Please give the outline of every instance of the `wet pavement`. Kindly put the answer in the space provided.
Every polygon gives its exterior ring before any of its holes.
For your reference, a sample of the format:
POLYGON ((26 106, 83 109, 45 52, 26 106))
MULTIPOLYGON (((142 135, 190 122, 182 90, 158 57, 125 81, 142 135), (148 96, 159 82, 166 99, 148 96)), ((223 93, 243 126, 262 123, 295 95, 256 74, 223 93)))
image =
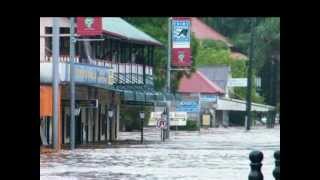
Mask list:
MULTIPOLYGON (((265 179, 273 179, 272 174, 274 167, 274 160, 273 155, 274 151, 280 149, 280 126, 273 129, 267 129, 264 127, 257 127, 247 132, 242 128, 219 128, 192 132, 180 131, 171 131, 171 138, 165 142, 160 142, 160 130, 153 128, 145 128, 144 132, 145 144, 125 145, 121 145, 115 148, 87 149, 77 149, 73 151, 64 150, 59 153, 48 155, 43 153, 40 157, 40 169, 41 179, 123 179, 134 180, 138 179, 163 180, 178 179, 189 180, 246 180, 250 171, 248 155, 253 150, 259 150, 264 153, 264 157, 262 169, 265 179)), ((124 140, 140 140, 140 132, 120 132, 119 139, 124 140)))

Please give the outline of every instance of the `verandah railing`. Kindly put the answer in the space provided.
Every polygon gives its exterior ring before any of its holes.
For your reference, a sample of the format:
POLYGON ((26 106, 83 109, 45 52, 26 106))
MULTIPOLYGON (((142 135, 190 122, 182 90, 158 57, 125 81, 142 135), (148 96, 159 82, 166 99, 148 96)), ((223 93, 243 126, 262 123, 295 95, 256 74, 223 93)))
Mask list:
MULTIPOLYGON (((138 74, 143 74, 143 66, 142 64, 130 63, 120 63, 96 59, 93 61, 89 61, 82 64, 89 64, 94 65, 111 68, 114 70, 112 71, 116 73, 131 74, 129 73, 138 74)), ((152 66, 145 65, 145 74, 153 76, 153 70, 152 66)), ((69 55, 60 55, 59 59, 61 63, 62 62, 68 62, 71 60, 70 59, 69 55)), ((42 59, 40 59, 40 62, 52 62, 52 56, 46 56, 42 59)), ((76 56, 75 58, 75 62, 77 63, 81 63, 80 60, 79 56, 76 56)))

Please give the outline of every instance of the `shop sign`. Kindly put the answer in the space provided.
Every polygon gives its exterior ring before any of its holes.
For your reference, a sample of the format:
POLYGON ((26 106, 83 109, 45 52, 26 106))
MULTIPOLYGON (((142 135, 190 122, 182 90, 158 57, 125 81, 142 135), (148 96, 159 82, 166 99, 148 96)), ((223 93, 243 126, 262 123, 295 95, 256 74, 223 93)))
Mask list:
POLYGON ((215 95, 207 95, 201 94, 200 99, 201 102, 217 102, 217 96, 215 95))
POLYGON ((77 34, 80 36, 94 36, 101 35, 102 33, 102 18, 100 17, 77 17, 77 34))
POLYGON ((180 101, 182 102, 177 103, 176 110, 178 112, 199 112, 200 110, 200 106, 198 102, 196 101, 180 101))
POLYGON ((113 75, 112 70, 104 67, 93 66, 89 65, 84 65, 75 63, 74 66, 75 77, 75 82, 80 83, 84 83, 102 85, 112 85, 113 83, 113 75))

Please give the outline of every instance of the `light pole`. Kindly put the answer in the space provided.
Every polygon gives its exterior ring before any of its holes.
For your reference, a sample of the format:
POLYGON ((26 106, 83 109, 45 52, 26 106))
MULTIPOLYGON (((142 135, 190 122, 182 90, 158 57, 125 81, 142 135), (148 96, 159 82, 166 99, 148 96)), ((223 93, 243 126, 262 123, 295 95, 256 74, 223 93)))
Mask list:
POLYGON ((111 145, 112 139, 112 125, 113 111, 112 107, 110 107, 108 111, 109 123, 109 142, 111 145))
POLYGON ((141 121, 141 144, 143 144, 143 128, 144 122, 145 114, 143 111, 139 113, 139 114, 141 121))
POLYGON ((254 28, 256 20, 254 17, 251 21, 251 30, 250 47, 250 52, 249 63, 247 79, 247 90, 246 103, 247 101, 246 108, 247 119, 246 122, 246 130, 250 130, 251 122, 251 100, 252 80, 252 63, 254 56, 254 38, 255 32, 254 28))
MULTIPOLYGON (((172 25, 172 17, 171 17, 169 18, 168 19, 168 54, 167 71, 167 91, 168 95, 170 94, 171 90, 170 84, 171 78, 171 57, 172 43, 171 45, 172 31, 171 29, 172 25)), ((166 138, 168 138, 169 140, 170 134, 170 106, 169 99, 166 99, 167 117, 167 123, 166 138)))
POLYGON ((74 27, 74 17, 70 18, 70 117, 70 148, 72 151, 75 147, 75 92, 74 73, 74 65, 75 49, 75 45, 76 41, 74 35, 75 28, 74 27))
POLYGON ((59 109, 58 105, 59 97, 59 58, 60 50, 59 52, 60 46, 60 33, 59 18, 54 16, 53 21, 53 30, 52 47, 53 55, 52 53, 53 59, 53 63, 52 61, 53 69, 52 79, 53 95, 53 147, 54 149, 58 149, 59 145, 58 136, 59 138, 58 131, 58 124, 59 117, 58 119, 59 113, 59 109))

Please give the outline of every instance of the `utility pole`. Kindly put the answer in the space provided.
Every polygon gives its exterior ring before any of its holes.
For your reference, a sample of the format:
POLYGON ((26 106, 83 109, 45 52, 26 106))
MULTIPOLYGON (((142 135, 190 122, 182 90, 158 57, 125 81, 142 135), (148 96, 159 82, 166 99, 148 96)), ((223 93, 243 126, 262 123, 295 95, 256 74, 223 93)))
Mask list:
POLYGON ((74 36, 74 30, 75 32, 74 23, 74 17, 71 17, 70 20, 70 117, 70 148, 72 151, 75 147, 75 92, 74 73, 74 64, 75 50, 75 46, 76 40, 74 36))
POLYGON ((53 39, 52 44, 53 50, 52 48, 53 56, 53 63, 52 61, 53 67, 53 75, 52 73, 53 80, 52 84, 53 88, 53 148, 57 150, 59 146, 58 141, 58 134, 59 106, 58 108, 59 101, 59 58, 60 50, 59 52, 60 46, 60 35, 59 18, 55 17, 53 19, 53 39))
POLYGON ((254 38, 255 32, 254 28, 256 20, 257 19, 253 18, 251 20, 251 31, 250 48, 250 52, 249 63, 247 79, 247 91, 246 100, 247 104, 246 105, 247 119, 246 126, 246 130, 250 130, 251 122, 251 99, 252 81, 252 63, 254 56, 254 38))
MULTIPOLYGON (((171 37, 172 33, 171 29, 172 23, 172 19, 173 18, 169 17, 168 22, 168 54, 167 71, 167 91, 168 95, 170 94, 171 90, 170 84, 171 82, 171 75, 170 77, 171 69, 171 37)), ((170 136, 170 104, 168 99, 165 100, 167 100, 166 104, 167 112, 167 130, 166 134, 168 140, 170 136)))

